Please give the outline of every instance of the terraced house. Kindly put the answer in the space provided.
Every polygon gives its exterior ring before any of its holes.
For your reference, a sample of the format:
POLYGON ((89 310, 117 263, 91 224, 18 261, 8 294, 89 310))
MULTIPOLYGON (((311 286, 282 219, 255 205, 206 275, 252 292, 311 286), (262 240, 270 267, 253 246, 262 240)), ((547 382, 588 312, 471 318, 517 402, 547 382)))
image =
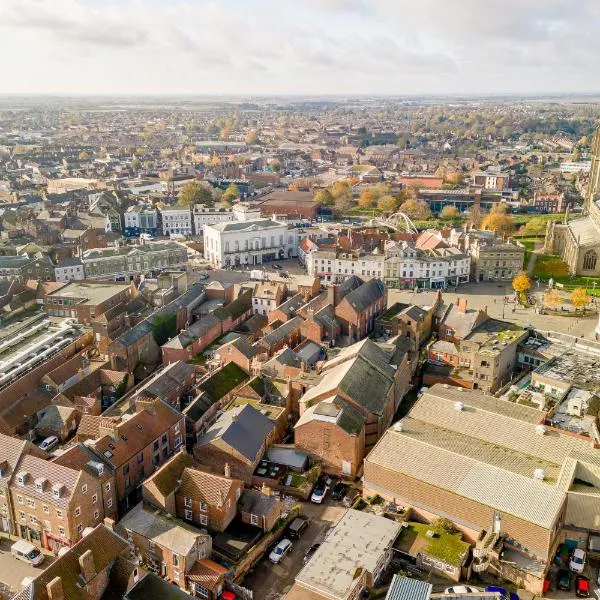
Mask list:
POLYGON ((97 249, 85 251, 82 258, 86 279, 112 277, 129 279, 138 274, 144 272, 172 267, 178 267, 187 265, 188 257, 186 248, 174 242, 157 242, 150 244, 145 244, 133 247, 97 249))

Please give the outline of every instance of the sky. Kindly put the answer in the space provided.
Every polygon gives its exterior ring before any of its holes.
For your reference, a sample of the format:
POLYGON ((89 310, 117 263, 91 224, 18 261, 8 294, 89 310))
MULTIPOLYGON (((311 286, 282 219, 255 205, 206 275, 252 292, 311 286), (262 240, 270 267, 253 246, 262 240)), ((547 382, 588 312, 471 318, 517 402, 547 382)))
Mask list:
POLYGON ((600 92, 600 0, 217 0, 210 2, 199 0, 0 0, 0 94, 76 94, 307 95, 524 94, 600 92))

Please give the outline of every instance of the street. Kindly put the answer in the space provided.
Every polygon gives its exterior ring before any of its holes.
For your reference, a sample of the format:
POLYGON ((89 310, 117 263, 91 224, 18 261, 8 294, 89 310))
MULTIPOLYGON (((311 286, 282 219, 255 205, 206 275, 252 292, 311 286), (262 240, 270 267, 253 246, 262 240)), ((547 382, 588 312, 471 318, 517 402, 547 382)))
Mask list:
POLYGON ((35 578, 55 559, 52 557, 46 556, 43 563, 38 567, 34 567, 13 557, 10 550, 12 544, 15 540, 9 540, 5 538, 0 538, 0 594, 3 594, 5 598, 9 598, 16 592, 21 590, 21 584, 24 578, 29 577, 35 578))

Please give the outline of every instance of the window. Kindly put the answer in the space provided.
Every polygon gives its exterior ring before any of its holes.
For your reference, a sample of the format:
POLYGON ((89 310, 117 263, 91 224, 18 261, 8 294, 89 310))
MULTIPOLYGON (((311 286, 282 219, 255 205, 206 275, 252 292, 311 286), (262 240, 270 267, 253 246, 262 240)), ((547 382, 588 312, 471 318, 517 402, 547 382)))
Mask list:
POLYGON ((129 464, 125 464, 123 468, 123 474, 125 475, 129 474, 129 464))
POLYGON ((109 482, 108 481, 105 485, 105 491, 108 492, 111 490, 111 483, 109 482))
POLYGON ((87 484, 83 484, 81 490, 82 488, 82 493, 87 493, 88 489, 88 488, 87 484))
POLYGON ((186 507, 192 507, 192 501, 190 497, 184 497, 184 503, 186 507))
POLYGON ((23 504, 24 502, 23 497, 19 495, 17 497, 17 501, 19 504, 23 504))
POLYGON ((181 445, 182 441, 180 434, 175 437, 175 441, 174 448, 176 449, 181 445))
POLYGON ((253 525, 259 526, 259 520, 257 515, 253 514, 251 514, 250 518, 252 526, 253 525))
POLYGON ((92 497, 92 502, 94 505, 97 501, 97 494, 94 494, 92 497))
POLYGON ((65 535, 65 531, 64 527, 60 526, 58 529, 60 535, 63 536, 65 535))
POLYGON ((167 435, 168 434, 164 433, 161 439, 162 444, 165 445, 167 444, 167 435))
POLYGON ((194 590, 197 596, 201 598, 209 598, 210 596, 210 591, 206 588, 197 583, 194 583, 194 590))
POLYGON ((239 487, 236 491, 236 499, 237 501, 240 497, 241 493, 241 489, 239 487))
POLYGON ((592 249, 593 250, 589 250, 584 254, 583 267, 584 270, 595 270, 597 263, 597 255, 596 251, 592 249))
POLYGON ((149 552, 154 553, 155 553, 156 549, 156 545, 153 541, 149 541, 148 544, 148 548, 149 552))
POLYGON ((192 520, 193 516, 192 510, 187 510, 186 508, 185 513, 185 519, 190 520, 192 520))
POLYGON ((33 508, 35 508, 35 501, 33 499, 29 499, 28 497, 27 502, 27 506, 33 508))
POLYGON ((153 444, 153 450, 156 451, 158 450, 159 446, 159 442, 157 439, 153 444))
POLYGON ((137 456, 137 460, 138 464, 143 462, 144 457, 143 456, 143 452, 140 452, 137 456))
POLYGON ((179 558, 177 554, 173 553, 173 557, 172 562, 173 566, 177 567, 178 565, 179 567, 179 558))
POLYGON ((131 542, 133 539, 132 535, 132 531, 130 529, 126 529, 126 534, 127 540, 131 542))
POLYGON ((19 513, 20 517, 21 520, 25 520, 26 518, 25 512, 24 511, 20 511, 19 513))
POLYGON ((30 523, 34 524, 37 523, 37 519, 35 515, 29 515, 29 519, 30 523))
POLYGON ((111 508, 113 503, 112 499, 108 499, 106 503, 107 508, 111 508))
POLYGON ((51 532, 51 526, 50 521, 46 520, 44 520, 43 525, 44 530, 51 532))
POLYGON ((81 515, 81 511, 80 507, 76 507, 75 510, 75 516, 78 517, 81 515))
POLYGON ((58 518, 62 518, 63 517, 63 513, 62 510, 58 509, 56 511, 56 515, 58 518))
POLYGON ((96 521, 99 517, 99 512, 100 511, 96 510, 94 512, 94 518, 96 521))
POLYGON ((126 477, 124 483, 125 487, 128 488, 129 488, 131 484, 130 482, 130 478, 128 477, 126 477))
POLYGON ((76 528, 78 534, 81 534, 83 530, 83 525, 80 523, 79 523, 76 528))
POLYGON ((48 505, 43 504, 42 507, 44 514, 49 514, 49 509, 48 505))
POLYGON ((205 515, 200 515, 200 523, 205 526, 207 526, 208 522, 208 517, 205 515))
POLYGON ((200 505, 200 510, 203 512, 207 512, 208 507, 207 506, 204 502, 201 502, 200 505))

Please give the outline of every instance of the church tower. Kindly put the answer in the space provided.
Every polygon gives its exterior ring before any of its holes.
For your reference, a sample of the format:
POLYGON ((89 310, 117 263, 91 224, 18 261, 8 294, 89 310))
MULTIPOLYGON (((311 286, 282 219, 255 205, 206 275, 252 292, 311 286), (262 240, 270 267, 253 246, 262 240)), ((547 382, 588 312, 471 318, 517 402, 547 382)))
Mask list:
POLYGON ((600 226, 600 207, 596 203, 600 189, 600 124, 595 134, 592 146, 592 153, 590 175, 589 183, 587 189, 584 204, 584 212, 590 215, 598 226, 600 226))

